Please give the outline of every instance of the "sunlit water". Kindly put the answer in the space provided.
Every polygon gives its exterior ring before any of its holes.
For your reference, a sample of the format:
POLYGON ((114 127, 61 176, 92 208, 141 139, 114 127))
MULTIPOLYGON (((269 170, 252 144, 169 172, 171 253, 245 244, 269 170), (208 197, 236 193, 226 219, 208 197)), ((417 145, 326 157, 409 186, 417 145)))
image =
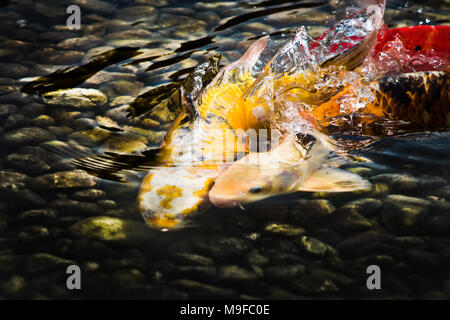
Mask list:
MULTIPOLYGON (((304 25, 312 37, 319 36, 329 27, 334 15, 335 1, 243 1, 178 3, 174 0, 98 1, 21 1, 1 2, 0 93, 0 296, 6 298, 181 298, 262 298, 285 299, 320 298, 448 298, 450 294, 450 164, 450 134, 446 132, 412 132, 396 127, 396 134, 373 143, 372 137, 340 134, 335 137, 355 146, 352 155, 372 160, 349 165, 348 169, 365 177, 375 185, 373 191, 341 194, 297 193, 234 209, 212 209, 193 218, 192 226, 180 231, 164 232, 147 229, 137 209, 137 193, 143 177, 151 165, 126 156, 152 152, 167 129, 168 119, 160 119, 159 124, 126 118, 125 106, 153 87, 182 79, 206 58, 221 52, 224 65, 239 58, 254 40, 264 35, 271 35, 272 53, 293 36, 297 27, 304 25), (140 48, 146 54, 106 67, 77 87, 99 89, 106 97, 96 103, 62 107, 20 91, 24 84, 19 79, 44 75, 65 67, 84 64, 96 53, 124 46, 140 48), (82 291, 69 291, 66 287, 66 266, 78 264, 82 271, 82 291), (373 264, 380 266, 382 273, 382 290, 369 291, 366 286, 366 268, 373 264), (66 7, 77 3, 81 8, 81 31, 68 31, 66 25, 66 7), (123 153, 120 166, 108 167, 108 152, 123 153), (82 164, 72 159, 100 155, 82 164), (75 168, 74 164, 100 176, 96 177, 75 168), (128 182, 120 182, 124 175, 128 182)), ((449 24, 449 1, 389 1, 384 18, 389 27, 424 24, 449 24)), ((380 129, 386 136, 391 134, 387 126, 380 129)), ((263 54, 262 61, 271 59, 263 54)))

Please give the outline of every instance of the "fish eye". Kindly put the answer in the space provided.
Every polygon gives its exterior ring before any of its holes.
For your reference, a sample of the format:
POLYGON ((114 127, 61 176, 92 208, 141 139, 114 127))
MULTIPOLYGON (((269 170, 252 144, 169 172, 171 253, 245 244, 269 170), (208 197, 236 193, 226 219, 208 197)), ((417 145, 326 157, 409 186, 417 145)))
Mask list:
POLYGON ((255 186, 250 189, 250 193, 256 194, 261 192, 263 191, 263 187, 261 186, 255 186))
POLYGON ((296 136, 296 138, 297 142, 301 144, 303 148, 307 150, 310 149, 313 144, 317 141, 315 137, 313 135, 309 134, 298 133, 296 136))

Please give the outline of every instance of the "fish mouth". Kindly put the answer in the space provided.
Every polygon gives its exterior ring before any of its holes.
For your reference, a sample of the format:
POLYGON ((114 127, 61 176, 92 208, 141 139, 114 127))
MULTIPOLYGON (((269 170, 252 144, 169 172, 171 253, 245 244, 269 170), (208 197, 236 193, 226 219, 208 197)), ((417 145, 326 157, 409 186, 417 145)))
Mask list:
POLYGON ((238 206, 243 204, 243 201, 239 201, 234 197, 221 194, 218 194, 211 192, 209 194, 209 199, 211 203, 212 204, 216 207, 221 208, 229 208, 238 206))

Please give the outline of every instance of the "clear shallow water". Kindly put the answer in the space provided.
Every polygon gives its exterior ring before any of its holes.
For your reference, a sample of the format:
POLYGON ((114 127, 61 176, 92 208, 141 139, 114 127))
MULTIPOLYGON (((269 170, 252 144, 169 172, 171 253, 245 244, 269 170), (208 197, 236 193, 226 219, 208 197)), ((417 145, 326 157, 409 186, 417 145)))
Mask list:
MULTIPOLYGON (((125 184, 109 179, 97 179, 81 171, 73 171, 72 158, 82 155, 99 154, 117 145, 100 126, 111 127, 110 118, 121 126, 126 125, 121 107, 152 87, 182 77, 207 56, 219 52, 225 56, 224 64, 239 57, 258 36, 269 34, 280 43, 291 35, 298 25, 306 25, 312 35, 319 35, 333 17, 333 7, 324 1, 270 2, 230 2, 179 4, 175 1, 145 1, 78 2, 82 9, 82 30, 68 32, 65 27, 65 8, 72 3, 19 1, 4 6, 0 12, 3 45, 0 49, 0 133, 1 137, 0 189, 0 296, 7 298, 246 298, 250 297, 283 299, 320 298, 447 298, 450 293, 450 277, 447 271, 450 263, 449 132, 411 134, 385 139, 354 153, 374 161, 352 169, 375 183, 374 191, 357 194, 337 194, 301 193, 275 198, 240 209, 212 209, 194 219, 194 227, 178 232, 163 233, 147 229, 136 209, 137 192, 144 172, 129 171, 129 182, 125 184), (128 65, 122 63, 111 65, 79 86, 98 89, 106 95, 107 103, 89 108, 60 108, 44 103, 40 98, 20 93, 21 78, 47 74, 65 66, 82 65, 101 46, 110 49, 122 46, 146 48, 149 61, 128 65), (77 264, 82 268, 82 290, 74 292, 66 289, 66 265, 77 264), (379 265, 382 271, 382 291, 369 291, 366 286, 366 267, 372 264, 379 265), (64 142, 79 141, 85 148, 57 148, 57 157, 54 149, 42 148, 43 143, 56 140, 64 142), (86 137, 82 132, 95 129, 86 137)), ((449 24, 449 3, 444 1, 422 2, 389 2, 385 18, 389 27, 417 24, 449 24)), ((135 144, 136 149, 157 145, 157 138, 152 137, 135 144)))

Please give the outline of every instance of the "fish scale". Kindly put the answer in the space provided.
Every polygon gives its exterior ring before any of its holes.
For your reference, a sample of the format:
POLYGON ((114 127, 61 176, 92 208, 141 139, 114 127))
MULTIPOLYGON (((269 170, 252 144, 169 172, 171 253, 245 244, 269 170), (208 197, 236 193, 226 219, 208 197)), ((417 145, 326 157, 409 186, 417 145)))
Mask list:
MULTIPOLYGON (((445 128, 450 127, 450 112, 448 104, 449 99, 450 79, 447 71, 430 71, 426 72, 421 72, 409 73, 393 76, 384 77, 368 84, 367 86, 372 92, 375 99, 367 102, 366 108, 356 111, 361 114, 371 114, 377 116, 375 117, 407 121, 417 125, 429 128, 445 128)), ((357 97, 357 88, 347 87, 327 102, 323 104, 313 111, 315 118, 319 122, 321 127, 327 127, 333 120, 333 118, 341 115, 341 110, 351 106, 344 106, 357 97)), ((374 118, 369 121, 374 122, 378 118, 374 118)))

